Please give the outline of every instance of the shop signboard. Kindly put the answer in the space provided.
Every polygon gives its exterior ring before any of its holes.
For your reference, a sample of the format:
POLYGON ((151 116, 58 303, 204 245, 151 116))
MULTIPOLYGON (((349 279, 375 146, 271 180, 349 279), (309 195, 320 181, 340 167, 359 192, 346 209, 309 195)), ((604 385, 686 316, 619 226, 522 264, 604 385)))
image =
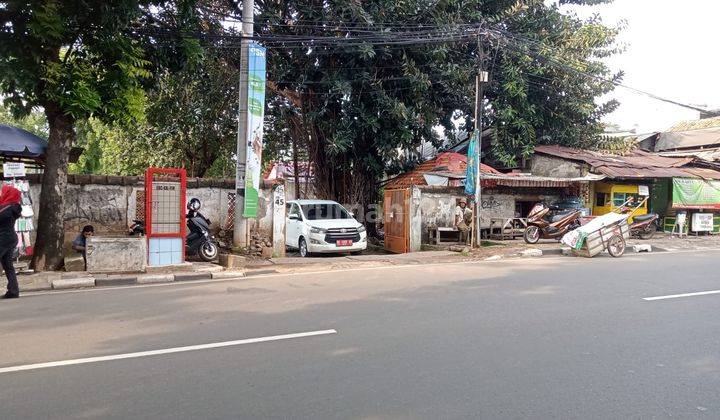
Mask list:
POLYGON ((683 178, 673 178, 672 207, 676 209, 697 209, 720 210, 720 181, 683 178))
POLYGON ((260 184, 263 142, 263 128, 265 97, 266 71, 266 49, 259 44, 251 43, 249 47, 248 94, 248 100, 246 150, 246 165, 245 192, 243 212, 243 217, 250 218, 257 218, 259 188, 260 184))
POLYGON ((3 172, 5 178, 21 178, 26 176, 26 171, 25 164, 21 162, 7 162, 3 164, 3 172))
POLYGON ((713 213, 694 213, 692 216, 692 231, 697 232, 712 232, 714 227, 713 218, 713 213))

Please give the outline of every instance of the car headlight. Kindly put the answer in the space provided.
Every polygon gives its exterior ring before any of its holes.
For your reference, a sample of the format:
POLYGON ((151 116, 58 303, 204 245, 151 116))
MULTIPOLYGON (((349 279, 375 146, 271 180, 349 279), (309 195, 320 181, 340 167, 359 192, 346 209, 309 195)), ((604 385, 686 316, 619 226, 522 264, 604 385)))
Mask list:
POLYGON ((311 227, 310 232, 316 234, 324 234, 326 233, 326 229, 321 228, 317 227, 311 227))
POLYGON ((364 225, 360 225, 358 228, 358 232, 361 233, 366 231, 366 229, 364 225))

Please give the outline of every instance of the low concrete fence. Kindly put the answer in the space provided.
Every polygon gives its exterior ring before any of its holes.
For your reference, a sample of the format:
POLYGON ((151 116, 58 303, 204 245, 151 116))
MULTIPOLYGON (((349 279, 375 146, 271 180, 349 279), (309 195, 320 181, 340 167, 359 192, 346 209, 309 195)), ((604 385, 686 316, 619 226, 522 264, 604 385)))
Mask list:
POLYGON ((88 239, 86 248, 87 260, 87 271, 101 273, 144 272, 146 268, 147 256, 147 242, 145 238, 137 237, 108 237, 96 236, 88 239))
MULTIPOLYGON (((78 175, 69 175, 65 207, 65 245, 69 249, 72 241, 79 233, 84 225, 93 225, 98 236, 126 236, 128 227, 134 219, 144 219, 144 178, 128 176, 78 175)), ((201 200, 203 206, 201 211, 212 223, 211 227, 214 231, 231 227, 232 217, 228 220, 229 210, 233 209, 235 196, 235 179, 212 179, 190 178, 187 182, 187 199, 195 197, 201 200)), ((250 225, 252 229, 268 236, 272 233, 272 191, 268 185, 260 190, 258 218, 250 225)), ((35 215, 34 222, 36 227, 41 188, 42 174, 32 174, 28 176, 35 215)))

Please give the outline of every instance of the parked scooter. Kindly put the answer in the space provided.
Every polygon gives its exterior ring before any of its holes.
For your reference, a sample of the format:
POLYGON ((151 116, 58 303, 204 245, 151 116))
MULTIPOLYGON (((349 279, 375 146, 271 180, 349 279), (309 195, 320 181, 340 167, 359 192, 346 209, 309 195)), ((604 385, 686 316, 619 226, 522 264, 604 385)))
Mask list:
POLYGON ((186 238, 186 255, 198 255, 203 261, 210 262, 215 260, 218 255, 218 245, 214 237, 210 233, 210 220, 204 217, 199 211, 201 207, 200 199, 194 198, 188 202, 187 206, 188 212, 186 216, 187 222, 188 234, 186 238))
POLYGON ((542 203, 537 203, 531 210, 528 215, 527 221, 528 225, 524 233, 524 239, 527 244, 535 244, 541 239, 555 239, 559 240, 565 233, 580 226, 580 219, 582 212, 577 210, 551 217, 549 221, 546 218, 550 211, 549 207, 542 203))
POLYGON ((145 234, 145 226, 144 221, 140 220, 133 220, 133 224, 129 227, 128 233, 131 237, 136 235, 140 236, 144 236, 145 234))
MULTIPOLYGON (((204 261, 210 262, 215 260, 218 255, 218 246, 214 237, 210 233, 210 221, 202 215, 199 211, 201 204, 197 198, 194 198, 187 204, 188 212, 186 216, 187 222, 186 251, 186 255, 197 255, 204 261)), ((145 225, 143 220, 134 220, 128 231, 129 236, 140 235, 145 235, 145 225)))
POLYGON ((631 236, 646 240, 652 238, 657 230, 658 229, 657 222, 659 218, 658 214, 651 214, 633 216, 633 221, 629 227, 631 236))
POLYGON ((646 203, 649 197, 646 197, 637 204, 635 198, 632 197, 621 206, 619 212, 628 215, 628 218, 632 217, 632 222, 629 226, 631 236, 646 240, 652 238, 658 229, 658 225, 659 215, 654 213, 639 215, 634 215, 634 213, 646 203))

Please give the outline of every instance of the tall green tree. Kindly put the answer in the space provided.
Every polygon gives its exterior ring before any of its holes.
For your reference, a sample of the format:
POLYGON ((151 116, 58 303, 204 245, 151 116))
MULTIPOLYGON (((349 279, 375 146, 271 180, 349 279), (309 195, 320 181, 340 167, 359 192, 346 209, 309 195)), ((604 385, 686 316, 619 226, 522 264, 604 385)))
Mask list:
MULTIPOLYGON (((390 0, 325 2, 317 0, 291 0, 280 2, 258 0, 260 12, 255 31, 262 35, 308 40, 304 43, 272 41, 269 58, 269 104, 268 113, 287 120, 293 140, 305 144, 315 168, 317 194, 362 206, 377 203, 378 181, 418 159, 417 148, 423 142, 441 145, 436 128, 441 125, 450 134, 459 120, 468 130, 474 125, 474 79, 482 53, 476 41, 425 42, 423 31, 483 24, 481 40, 492 81, 486 92, 484 125, 494 128, 492 151, 495 159, 510 165, 529 153, 538 142, 589 145, 600 130, 599 119, 614 108, 614 102, 597 106, 594 100, 613 87, 602 78, 614 77, 599 59, 614 52, 615 29, 603 26, 597 18, 587 22, 560 11, 557 6, 541 0, 488 0, 427 2, 419 0, 400 2, 390 0), (410 29, 418 32, 417 38, 402 45, 385 45, 363 41, 350 46, 330 45, 316 41, 322 37, 349 37, 372 33, 407 33, 410 29)), ((597 0, 576 0, 572 3, 589 5, 605 2, 597 0)))
MULTIPOLYGON (((166 69, 154 74, 146 92, 146 103, 142 112, 143 118, 131 124, 105 123, 94 118, 78 132, 78 141, 87 149, 85 154, 73 169, 84 172, 124 175, 140 175, 148 165, 184 167, 192 177, 234 176, 233 155, 236 147, 239 58, 235 51, 225 52, 214 43, 203 49, 196 39, 189 38, 180 31, 159 27, 160 34, 152 48, 171 50, 190 41, 194 53, 193 60, 178 67, 167 63, 157 67, 166 69)), ((203 6, 208 4, 207 0, 195 10, 191 9, 195 22, 186 22, 182 25, 201 28, 204 36, 231 34, 232 30, 223 28, 219 16, 203 13, 203 6)), ((174 54, 163 53, 152 56, 170 59, 174 54)))
MULTIPOLYGON (((0 90, 6 103, 18 117, 37 107, 42 107, 49 125, 49 134, 33 264, 39 270, 59 268, 63 261, 63 225, 69 151, 75 137, 74 123, 92 115, 108 121, 129 123, 141 116, 146 100, 142 82, 150 78, 153 65, 159 63, 148 59, 146 49, 155 52, 151 38, 141 32, 157 23, 150 10, 168 10, 173 4, 162 1, 132 0, 103 1, 99 0, 7 0, 0 3, 0 90)), ((181 10, 192 2, 179 2, 181 10)))

